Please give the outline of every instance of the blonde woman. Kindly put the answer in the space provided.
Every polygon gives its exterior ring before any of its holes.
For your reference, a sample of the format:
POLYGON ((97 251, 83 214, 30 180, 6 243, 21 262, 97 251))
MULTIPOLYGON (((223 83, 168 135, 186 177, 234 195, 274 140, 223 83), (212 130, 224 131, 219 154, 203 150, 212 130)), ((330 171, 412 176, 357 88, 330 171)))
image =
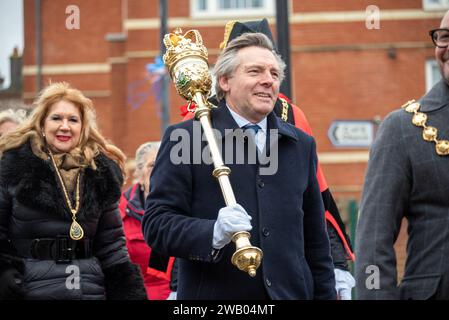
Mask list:
POLYGON ((118 205, 123 179, 124 155, 118 148, 107 142, 97 129, 92 102, 78 90, 72 88, 66 83, 54 83, 44 89, 35 102, 35 109, 28 119, 15 130, 0 138, 0 151, 2 155, 0 165, 0 298, 41 299, 147 299, 138 267, 130 262, 124 238, 118 205))

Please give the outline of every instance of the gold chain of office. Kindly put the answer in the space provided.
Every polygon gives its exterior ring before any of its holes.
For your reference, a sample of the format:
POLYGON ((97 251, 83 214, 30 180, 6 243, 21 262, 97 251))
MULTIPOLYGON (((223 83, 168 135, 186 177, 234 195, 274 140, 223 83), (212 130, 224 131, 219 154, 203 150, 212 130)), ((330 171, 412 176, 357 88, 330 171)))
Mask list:
POLYGON ((289 106, 287 100, 283 98, 279 97, 278 97, 282 104, 282 110, 281 119, 286 122, 287 122, 288 118, 288 110, 289 106))
POLYGON ((409 113, 413 113, 412 122, 415 126, 422 127, 423 129, 422 137, 426 141, 435 143, 435 149, 437 154, 441 156, 445 156, 449 155, 449 140, 438 140, 437 136, 438 132, 437 128, 430 126, 426 125, 428 117, 425 113, 418 111, 422 107, 419 103, 414 100, 410 100, 401 107, 404 110, 409 113))
POLYGON ((80 224, 76 220, 76 214, 78 213, 80 205, 80 173, 78 173, 76 182, 75 197, 75 207, 72 207, 71 201, 64 182, 56 163, 52 153, 49 149, 48 151, 58 177, 63 190, 63 194, 65 198, 68 208, 72 215, 72 223, 70 227, 69 233, 70 237, 74 240, 79 240, 83 238, 84 232, 80 224))

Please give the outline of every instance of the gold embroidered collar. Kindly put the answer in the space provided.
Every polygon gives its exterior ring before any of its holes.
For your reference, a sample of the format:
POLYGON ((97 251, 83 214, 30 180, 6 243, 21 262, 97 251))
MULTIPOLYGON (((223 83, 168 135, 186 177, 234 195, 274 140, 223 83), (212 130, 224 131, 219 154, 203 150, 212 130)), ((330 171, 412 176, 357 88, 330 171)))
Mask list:
POLYGON ((406 112, 414 114, 412 119, 412 123, 416 126, 423 127, 423 132, 422 136, 425 141, 431 142, 435 142, 435 149, 437 154, 441 156, 445 156, 449 155, 449 140, 437 140, 437 132, 438 132, 437 128, 431 126, 427 126, 426 123, 428 118, 427 114, 423 113, 424 112, 419 112, 421 105, 414 100, 410 100, 400 108, 405 110, 406 112))

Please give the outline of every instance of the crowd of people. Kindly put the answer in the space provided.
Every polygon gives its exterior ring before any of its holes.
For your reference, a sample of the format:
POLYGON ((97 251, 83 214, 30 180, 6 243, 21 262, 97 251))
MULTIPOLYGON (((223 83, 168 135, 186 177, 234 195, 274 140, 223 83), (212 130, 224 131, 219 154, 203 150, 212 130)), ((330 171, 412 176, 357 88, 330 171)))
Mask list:
POLYGON ((242 132, 245 139, 235 139, 221 153, 232 173, 231 180, 237 204, 226 205, 219 183, 212 177, 213 166, 205 161, 198 164, 173 162, 172 155, 182 142, 187 146, 181 150, 191 156, 195 139, 200 138, 202 151, 208 144, 195 134, 194 104, 183 115, 185 120, 169 127, 160 142, 145 142, 136 150, 133 185, 124 190, 126 156, 119 148, 107 141, 97 127, 93 103, 79 90, 64 82, 51 83, 40 92, 29 115, 22 110, 7 110, 0 113, 0 299, 47 299, 172 300, 216 299, 293 300, 299 299, 350 300, 356 285, 358 299, 449 299, 449 268, 445 258, 449 254, 447 221, 449 174, 445 174, 449 152, 448 131, 445 127, 449 112, 449 11, 439 27, 429 32, 435 47, 435 54, 443 79, 417 102, 411 101, 387 116, 380 127, 370 153, 358 222, 355 254, 336 205, 320 166, 311 129, 303 112, 280 92, 286 66, 276 49, 267 20, 231 23, 227 25, 221 52, 214 67, 215 93, 208 101, 217 106, 210 113, 211 123, 225 141, 228 132, 242 132), (263 250, 263 259, 253 278, 233 266, 231 260, 236 248, 231 244, 235 233, 250 232, 252 245, 263 250), (398 283, 394 247, 403 218, 409 219, 408 253, 404 278, 398 283), (268 164, 264 160, 276 161, 276 171, 267 175, 262 169, 268 164), (189 142, 174 138, 179 131, 187 132, 189 142), (348 261, 355 261, 355 280, 349 270, 348 261), (240 153, 244 162, 233 161, 240 153))

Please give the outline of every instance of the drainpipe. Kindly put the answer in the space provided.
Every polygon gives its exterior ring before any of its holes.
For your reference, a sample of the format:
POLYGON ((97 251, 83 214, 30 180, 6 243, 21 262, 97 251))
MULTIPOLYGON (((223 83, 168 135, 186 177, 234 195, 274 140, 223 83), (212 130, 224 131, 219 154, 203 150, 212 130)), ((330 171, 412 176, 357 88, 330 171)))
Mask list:
MULTIPOLYGON (((168 91, 170 78, 168 72, 163 76, 162 82, 161 97, 161 115, 162 113, 161 122, 161 138, 169 124, 169 98, 168 91)), ((160 10, 160 53, 162 57, 166 50, 163 40, 164 37, 167 32, 167 0, 160 0, 159 4, 160 10)))
POLYGON ((37 68, 36 79, 36 84, 37 92, 39 92, 42 88, 42 37, 41 4, 41 0, 35 0, 35 26, 36 34, 35 32, 36 40, 36 64, 37 68))
POLYGON ((277 39, 277 45, 279 52, 283 59, 286 64, 285 77, 283 82, 281 85, 280 92, 287 96, 288 98, 293 99, 291 88, 291 75, 290 52, 290 46, 289 23, 289 15, 288 0, 276 0, 276 17, 277 39))

